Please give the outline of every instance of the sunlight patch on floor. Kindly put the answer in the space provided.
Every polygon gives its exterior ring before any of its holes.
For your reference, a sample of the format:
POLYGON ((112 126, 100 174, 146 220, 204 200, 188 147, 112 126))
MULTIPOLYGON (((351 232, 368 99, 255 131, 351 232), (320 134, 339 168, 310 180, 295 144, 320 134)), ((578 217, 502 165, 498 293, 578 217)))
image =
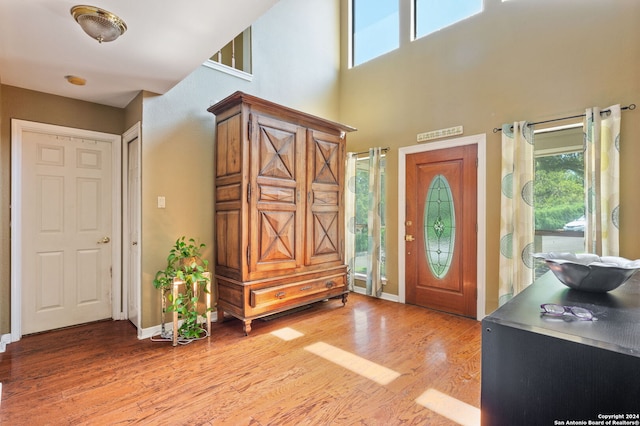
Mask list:
POLYGON ((392 370, 351 353, 322 342, 319 342, 305 347, 306 350, 312 353, 362 376, 382 385, 387 385, 401 375, 392 370))
POLYGON ((284 327, 284 328, 271 332, 271 334, 283 340, 288 341, 304 336, 304 334, 297 331, 293 329, 288 327, 284 327))
POLYGON ((445 394, 434 389, 429 389, 416 399, 417 403, 463 426, 476 426, 480 425, 480 409, 445 394))

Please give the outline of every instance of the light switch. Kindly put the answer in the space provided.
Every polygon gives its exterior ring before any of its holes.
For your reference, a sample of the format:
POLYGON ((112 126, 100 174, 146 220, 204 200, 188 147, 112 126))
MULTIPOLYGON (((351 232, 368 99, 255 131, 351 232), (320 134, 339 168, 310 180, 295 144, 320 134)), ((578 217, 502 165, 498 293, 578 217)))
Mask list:
POLYGON ((165 208, 166 204, 165 201, 165 197, 163 196, 158 196, 157 199, 157 207, 160 208, 165 208))

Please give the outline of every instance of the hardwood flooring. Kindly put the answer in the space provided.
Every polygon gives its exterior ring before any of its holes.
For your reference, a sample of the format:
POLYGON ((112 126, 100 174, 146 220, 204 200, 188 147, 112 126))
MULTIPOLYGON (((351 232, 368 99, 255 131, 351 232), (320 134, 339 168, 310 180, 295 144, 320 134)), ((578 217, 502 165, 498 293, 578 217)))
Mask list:
POLYGON ((2 385, 0 425, 117 425, 130 423, 172 425, 439 425, 479 423, 481 338, 481 322, 417 307, 380 300, 352 293, 345 307, 337 300, 319 303, 309 309, 268 321, 255 320, 249 337, 244 336, 241 322, 233 319, 213 324, 211 338, 172 348, 171 343, 137 340, 135 329, 128 321, 106 321, 30 336, 8 345, 5 353, 0 354, 0 381, 2 385), (466 412, 472 416, 468 421, 457 417, 466 412))

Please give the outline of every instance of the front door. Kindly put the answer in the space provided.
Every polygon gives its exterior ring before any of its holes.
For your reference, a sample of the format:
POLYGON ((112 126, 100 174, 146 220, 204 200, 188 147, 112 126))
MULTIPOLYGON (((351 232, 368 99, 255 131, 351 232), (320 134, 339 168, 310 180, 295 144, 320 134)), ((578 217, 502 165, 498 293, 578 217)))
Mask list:
POLYGON ((25 130, 22 134, 21 192, 23 201, 21 234, 22 334, 28 334, 112 317, 111 296, 112 272, 112 146, 110 142, 25 130))
POLYGON ((477 144, 411 154, 406 156, 406 216, 405 229, 406 277, 406 302, 447 312, 476 318, 477 234, 477 144))

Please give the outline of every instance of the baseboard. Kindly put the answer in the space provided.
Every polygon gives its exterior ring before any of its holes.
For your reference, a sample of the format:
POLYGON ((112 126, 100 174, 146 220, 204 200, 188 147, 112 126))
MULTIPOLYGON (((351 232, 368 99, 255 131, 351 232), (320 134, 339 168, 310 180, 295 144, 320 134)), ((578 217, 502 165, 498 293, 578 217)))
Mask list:
MULTIPOLYGON (((148 339, 154 336, 160 335, 162 331, 162 327, 160 323, 158 325, 151 327, 140 329, 138 329, 138 339, 141 340, 148 339)), ((168 332, 173 330, 173 323, 169 322, 165 324, 165 328, 168 332)), ((211 321, 216 323, 217 319, 217 312, 211 312, 211 321)), ((200 322, 205 322, 204 318, 200 318, 200 322)))
MULTIPOLYGON (((397 295, 387 293, 383 292, 380 298, 381 299, 390 301, 395 302, 399 302, 399 296, 397 295)), ((366 295, 366 288, 362 287, 354 286, 354 292, 359 294, 366 295)))
POLYGON ((0 353, 5 352, 6 348, 6 345, 12 342, 11 335, 12 334, 5 334, 1 336, 0 337, 0 353))

